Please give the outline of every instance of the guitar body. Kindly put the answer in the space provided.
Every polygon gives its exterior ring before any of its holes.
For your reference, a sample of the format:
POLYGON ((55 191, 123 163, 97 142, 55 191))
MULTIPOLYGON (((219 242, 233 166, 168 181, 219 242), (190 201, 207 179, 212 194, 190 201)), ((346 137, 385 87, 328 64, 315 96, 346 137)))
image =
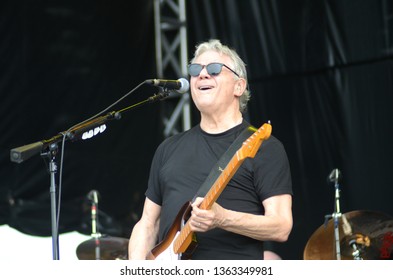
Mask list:
POLYGON ((185 252, 177 254, 174 250, 174 241, 178 236, 185 223, 188 219, 192 210, 191 203, 187 201, 182 207, 178 213, 173 223, 170 228, 166 237, 150 251, 146 258, 148 260, 171 260, 190 259, 193 252, 197 244, 193 235, 192 238, 190 245, 185 252))

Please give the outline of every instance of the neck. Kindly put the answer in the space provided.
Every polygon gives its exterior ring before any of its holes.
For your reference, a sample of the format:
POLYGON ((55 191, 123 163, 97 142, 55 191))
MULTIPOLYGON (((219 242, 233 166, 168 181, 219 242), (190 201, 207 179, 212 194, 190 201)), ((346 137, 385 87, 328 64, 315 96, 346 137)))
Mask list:
POLYGON ((240 113, 239 111, 232 115, 222 115, 218 116, 212 115, 207 115, 201 114, 201 121, 200 123, 201 129, 208 133, 212 134, 216 134, 224 132, 242 123, 243 119, 241 112, 240 113))

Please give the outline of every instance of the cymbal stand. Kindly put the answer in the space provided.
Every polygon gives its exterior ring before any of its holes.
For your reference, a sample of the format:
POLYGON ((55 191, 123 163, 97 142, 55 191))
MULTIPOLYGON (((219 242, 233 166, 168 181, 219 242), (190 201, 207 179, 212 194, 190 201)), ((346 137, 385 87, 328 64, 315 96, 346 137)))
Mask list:
POLYGON ((100 248, 100 239, 101 235, 97 229, 98 221, 98 217, 97 219, 98 213, 98 192, 95 190, 93 190, 89 192, 88 197, 91 202, 91 214, 92 232, 91 236, 95 239, 95 254, 96 260, 100 260, 101 259, 100 248))
POLYGON ((340 187, 338 182, 341 176, 341 174, 339 170, 338 169, 334 169, 330 174, 328 178, 331 182, 334 182, 335 190, 335 203, 334 210, 333 214, 325 216, 325 225, 329 218, 333 218, 334 224, 334 234, 335 242, 336 254, 336 258, 337 260, 341 260, 340 238, 339 235, 339 219, 341 218, 342 214, 340 211, 340 187))

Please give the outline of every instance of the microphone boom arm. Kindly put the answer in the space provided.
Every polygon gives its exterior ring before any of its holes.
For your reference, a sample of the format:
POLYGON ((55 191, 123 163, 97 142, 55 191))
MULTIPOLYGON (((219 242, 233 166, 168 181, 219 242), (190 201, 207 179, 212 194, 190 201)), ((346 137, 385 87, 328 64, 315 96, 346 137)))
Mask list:
MULTIPOLYGON (((88 131, 99 127, 105 124, 108 120, 112 120, 114 119, 119 120, 121 117, 121 113, 134 109, 143 105, 147 103, 151 103, 162 100, 169 96, 170 91, 164 88, 160 88, 158 93, 142 101, 132 105, 119 110, 110 112, 105 115, 101 116, 95 118, 77 125, 66 131, 61 132, 54 136, 49 139, 43 140, 29 144, 14 148, 10 150, 10 158, 11 162, 20 163, 30 158, 35 155, 44 151, 52 145, 62 141, 63 137, 66 136, 66 140, 68 139, 74 141, 79 140, 83 134, 88 131)), ((95 132, 93 130, 93 137, 95 132)), ((102 130, 106 129, 104 127, 102 130)))

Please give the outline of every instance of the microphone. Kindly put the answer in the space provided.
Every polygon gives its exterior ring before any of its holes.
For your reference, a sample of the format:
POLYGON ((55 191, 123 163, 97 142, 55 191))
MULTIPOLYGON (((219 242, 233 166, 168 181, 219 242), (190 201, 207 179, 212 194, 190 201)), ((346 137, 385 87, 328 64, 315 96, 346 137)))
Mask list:
POLYGON ((98 199, 99 201, 100 196, 99 192, 96 190, 92 190, 87 194, 87 198, 95 204, 98 204, 98 199))
POLYGON ((331 182, 335 182, 337 184, 340 179, 341 181, 342 175, 339 169, 333 169, 329 175, 327 179, 331 182))
POLYGON ((177 80, 169 80, 155 79, 151 79, 144 81, 148 84, 155 86, 161 87, 165 89, 171 90, 175 90, 179 93, 184 93, 188 91, 189 89, 189 84, 188 80, 184 78, 181 78, 177 80))

